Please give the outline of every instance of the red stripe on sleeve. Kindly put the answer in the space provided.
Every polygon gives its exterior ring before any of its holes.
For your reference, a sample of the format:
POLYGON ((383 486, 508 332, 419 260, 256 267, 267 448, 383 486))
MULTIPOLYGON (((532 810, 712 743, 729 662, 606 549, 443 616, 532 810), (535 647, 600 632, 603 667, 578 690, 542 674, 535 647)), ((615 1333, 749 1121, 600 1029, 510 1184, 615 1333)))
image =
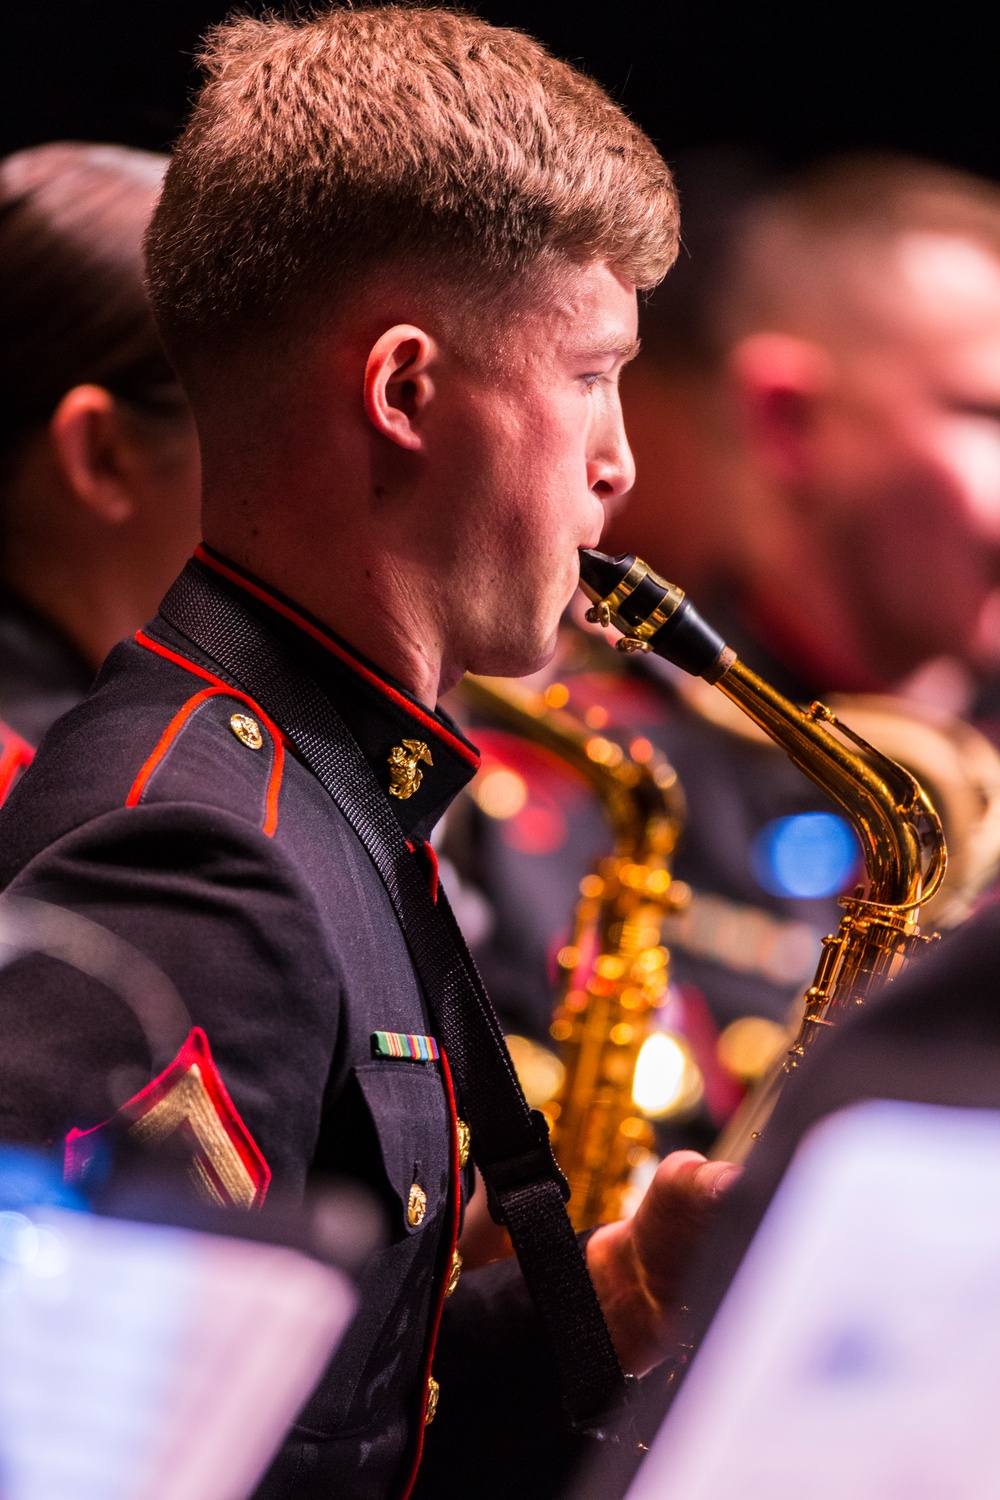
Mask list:
POLYGON ((125 806, 137 805, 150 778, 189 718, 203 702, 214 696, 229 696, 248 706, 270 734, 273 745, 273 757, 265 800, 265 813, 261 832, 272 838, 278 826, 278 806, 285 759, 284 738, 280 730, 250 697, 229 686, 209 672, 140 633, 136 637, 137 643, 159 654, 201 677, 209 680, 213 685, 196 694, 186 702, 170 722, 154 749, 138 773, 126 798, 125 806))
POLYGON ((220 690, 216 688, 207 688, 190 698, 173 718, 154 749, 138 773, 126 798, 125 806, 129 807, 137 805, 151 776, 166 754, 173 741, 193 712, 207 699, 218 694, 220 690))
POLYGON ((0 806, 4 802, 19 775, 33 760, 35 752, 31 746, 5 724, 0 723, 0 806))

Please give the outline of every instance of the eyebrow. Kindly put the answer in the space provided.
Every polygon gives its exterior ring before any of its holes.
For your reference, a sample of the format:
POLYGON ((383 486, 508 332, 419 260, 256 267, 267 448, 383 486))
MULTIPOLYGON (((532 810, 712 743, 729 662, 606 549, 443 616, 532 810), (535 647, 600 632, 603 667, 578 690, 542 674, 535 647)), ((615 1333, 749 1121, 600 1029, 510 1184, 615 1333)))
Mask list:
POLYGON ((589 345, 580 351, 579 357, 582 358, 618 355, 625 364, 635 358, 640 349, 640 340, 638 339, 622 343, 612 338, 606 341, 589 345))

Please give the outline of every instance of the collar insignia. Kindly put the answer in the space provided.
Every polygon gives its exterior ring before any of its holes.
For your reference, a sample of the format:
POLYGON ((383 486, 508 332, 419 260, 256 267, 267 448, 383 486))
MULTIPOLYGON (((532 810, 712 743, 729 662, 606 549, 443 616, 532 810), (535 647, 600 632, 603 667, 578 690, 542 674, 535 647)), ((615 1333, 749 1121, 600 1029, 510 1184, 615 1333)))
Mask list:
POLYGON ((425 742, 419 740, 404 739, 401 744, 393 747, 388 757, 390 772, 389 794, 401 800, 408 800, 419 788, 424 777, 419 762, 432 767, 433 759, 425 742))
POLYGON ((110 1131, 122 1128, 137 1145, 179 1147, 188 1162, 188 1171, 200 1196, 215 1204, 248 1209, 262 1204, 272 1175, 266 1161, 233 1105, 212 1057, 203 1029, 194 1027, 178 1055, 167 1069, 119 1109, 112 1119, 88 1131, 70 1130, 65 1142, 65 1175, 68 1181, 79 1181, 110 1131))

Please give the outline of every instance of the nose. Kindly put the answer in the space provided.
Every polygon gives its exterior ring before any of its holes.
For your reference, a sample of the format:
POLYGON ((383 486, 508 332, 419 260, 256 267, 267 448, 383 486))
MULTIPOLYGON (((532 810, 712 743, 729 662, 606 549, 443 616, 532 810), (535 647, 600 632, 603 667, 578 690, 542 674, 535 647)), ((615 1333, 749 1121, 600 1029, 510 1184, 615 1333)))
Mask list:
POLYGON ((609 519, 618 512, 635 481, 635 463, 626 435, 620 406, 616 401, 614 409, 608 413, 599 430, 593 434, 594 440, 588 464, 588 481, 591 491, 601 502, 609 519))

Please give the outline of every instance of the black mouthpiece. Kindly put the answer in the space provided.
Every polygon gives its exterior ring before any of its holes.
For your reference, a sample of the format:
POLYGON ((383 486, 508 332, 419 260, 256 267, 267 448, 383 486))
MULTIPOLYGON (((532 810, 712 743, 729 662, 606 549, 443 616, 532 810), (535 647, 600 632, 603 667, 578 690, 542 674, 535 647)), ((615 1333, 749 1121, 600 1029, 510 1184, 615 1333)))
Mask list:
POLYGON ((662 579, 640 560, 627 553, 614 559, 595 549, 579 549, 581 587, 599 611, 606 605, 606 616, 626 637, 639 643, 693 675, 716 680, 732 658, 723 640, 700 616, 680 589, 662 579))

